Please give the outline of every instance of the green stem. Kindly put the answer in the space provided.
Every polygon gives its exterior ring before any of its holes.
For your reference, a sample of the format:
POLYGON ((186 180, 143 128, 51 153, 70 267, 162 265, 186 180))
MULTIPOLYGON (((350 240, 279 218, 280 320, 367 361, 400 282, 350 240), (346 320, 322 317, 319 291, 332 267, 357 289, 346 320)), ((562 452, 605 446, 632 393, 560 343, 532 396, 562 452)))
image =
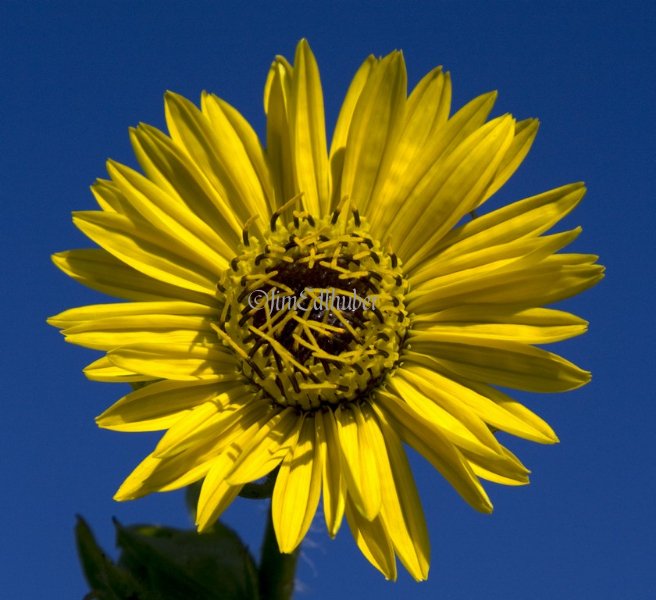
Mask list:
POLYGON ((264 538, 259 569, 259 584, 261 600, 290 600, 294 589, 294 580, 299 551, 298 547, 292 554, 284 554, 280 553, 273 525, 272 516, 270 506, 268 514, 267 525, 264 538))

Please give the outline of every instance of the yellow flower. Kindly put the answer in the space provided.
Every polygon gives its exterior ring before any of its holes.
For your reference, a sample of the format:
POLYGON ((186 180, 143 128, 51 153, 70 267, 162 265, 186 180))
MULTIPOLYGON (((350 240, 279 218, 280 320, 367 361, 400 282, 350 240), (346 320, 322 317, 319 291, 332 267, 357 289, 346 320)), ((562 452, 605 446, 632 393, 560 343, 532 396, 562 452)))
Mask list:
POLYGON ((307 532, 322 496, 327 531, 334 537, 345 515, 361 552, 390 580, 396 577, 396 555, 416 580, 428 577, 429 545, 423 514, 403 445, 414 447, 480 512, 493 510, 479 479, 510 485, 527 484, 529 471, 493 435, 498 429, 541 444, 558 441, 550 426, 496 387, 542 392, 566 391, 587 383, 590 373, 537 346, 583 334, 587 322, 568 313, 543 307, 582 291, 603 277, 594 255, 557 253, 579 235, 581 229, 542 235, 575 207, 586 191, 580 182, 560 187, 475 218, 468 217, 503 185, 526 156, 537 131, 537 120, 516 121, 508 114, 486 122, 496 95, 479 96, 450 117, 451 84, 448 73, 433 69, 407 96, 405 63, 400 52, 364 61, 350 84, 328 149, 319 71, 308 44, 300 41, 293 66, 280 56, 272 63, 265 89, 266 147, 236 109, 212 94, 203 94, 200 109, 175 93, 166 94, 167 135, 145 124, 131 130, 131 139, 144 175, 110 160, 108 180, 99 180, 91 188, 102 210, 75 213, 74 223, 101 248, 56 253, 55 264, 82 284, 130 302, 87 306, 66 311, 50 319, 71 342, 107 353, 84 370, 90 380, 143 383, 97 418, 99 426, 120 431, 166 430, 158 445, 118 489, 117 501, 175 489, 203 480, 197 511, 198 530, 207 529, 246 485, 279 468, 272 499, 272 517, 281 552, 293 552, 307 532))

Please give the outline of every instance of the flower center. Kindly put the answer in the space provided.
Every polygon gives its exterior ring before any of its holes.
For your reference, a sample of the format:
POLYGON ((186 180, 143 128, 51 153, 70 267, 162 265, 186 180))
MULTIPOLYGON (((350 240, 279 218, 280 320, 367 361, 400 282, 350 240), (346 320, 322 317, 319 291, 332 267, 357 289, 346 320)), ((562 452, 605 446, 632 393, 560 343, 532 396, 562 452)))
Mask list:
POLYGON ((223 343, 231 347, 241 359, 242 371, 265 395, 278 404, 311 410, 323 405, 351 401, 364 397, 383 382, 387 374, 397 366, 410 321, 403 300, 408 287, 396 256, 383 250, 378 242, 369 235, 367 224, 355 211, 347 216, 334 212, 331 217, 316 219, 304 212, 294 211, 289 223, 282 223, 279 214, 274 214, 268 232, 250 237, 246 231, 240 255, 234 258, 218 287, 225 294, 225 302, 216 330, 223 343))

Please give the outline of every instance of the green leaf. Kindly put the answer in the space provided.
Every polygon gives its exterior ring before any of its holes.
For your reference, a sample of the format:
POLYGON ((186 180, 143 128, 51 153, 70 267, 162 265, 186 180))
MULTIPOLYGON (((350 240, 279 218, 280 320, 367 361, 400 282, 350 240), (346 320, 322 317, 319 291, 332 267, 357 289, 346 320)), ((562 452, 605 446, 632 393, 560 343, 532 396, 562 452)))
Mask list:
POLYGON ((112 562, 98 545, 89 526, 82 517, 78 515, 75 530, 76 542, 78 553, 84 574, 91 589, 90 594, 86 597, 101 600, 126 600, 130 599, 137 600, 148 597, 142 593, 141 587, 132 577, 129 573, 112 562))
POLYGON ((123 527, 116 521, 117 541, 122 550, 120 565, 128 569, 155 597, 170 600, 255 600, 259 597, 256 568, 252 557, 235 532, 218 522, 209 532, 201 534, 164 527, 146 526, 123 527))

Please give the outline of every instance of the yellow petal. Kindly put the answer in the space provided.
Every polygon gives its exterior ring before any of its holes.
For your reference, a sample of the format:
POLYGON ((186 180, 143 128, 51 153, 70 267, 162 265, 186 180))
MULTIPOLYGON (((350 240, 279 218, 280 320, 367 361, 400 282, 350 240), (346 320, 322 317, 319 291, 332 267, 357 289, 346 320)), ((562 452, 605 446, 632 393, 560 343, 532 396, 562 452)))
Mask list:
POLYGON ((349 86, 338 116, 332 138, 329 160, 330 160, 331 189, 332 193, 330 211, 334 210, 340 201, 341 186, 345 149, 354 111, 364 87, 377 61, 373 56, 369 56, 359 68, 349 86))
POLYGON ((487 455, 496 455, 500 450, 499 444, 482 420, 464 406, 459 404, 458 400, 435 388, 427 381, 417 376, 410 370, 403 369, 390 381, 390 386, 397 396, 403 399, 409 408, 423 418, 431 422, 433 426, 438 427, 448 440, 460 448, 466 448, 475 453, 487 455))
MULTIPOLYGON (((205 476, 216 459, 220 451, 221 444, 230 443, 236 434, 232 433, 218 439, 206 439, 200 444, 190 447, 179 453, 171 456, 157 458, 152 454, 148 455, 126 479, 115 495, 116 500, 121 501, 134 499, 150 493, 161 491, 169 491, 189 485, 205 476)), ((241 429, 235 428, 240 435, 241 429)))
POLYGON ((378 180, 375 192, 376 201, 370 212, 371 229, 380 228, 381 232, 385 229, 400 206, 405 203, 412 190, 437 159, 428 149, 434 145, 435 138, 440 136, 443 128, 447 121, 450 105, 451 90, 449 78, 438 67, 425 76, 415 88, 408 99, 405 120, 391 164, 385 178, 378 180))
MULTIPOLYGON (((524 341, 537 340, 557 341, 577 335, 585 331, 588 324, 585 320, 564 311, 542 308, 527 308, 523 309, 510 306, 488 304, 488 305, 467 304, 453 307, 434 313, 417 315, 413 321, 414 329, 425 331, 448 326, 459 327, 465 330, 473 326, 475 332, 484 327, 494 326, 488 332, 495 335, 510 336, 522 334, 526 336, 524 341)), ((540 343, 537 341, 527 342, 530 343, 540 343)))
POLYGON ((276 191, 277 202, 280 207, 295 195, 295 187, 293 179, 293 171, 290 167, 293 160, 290 133, 290 111, 289 104, 291 84, 293 69, 283 57, 277 57, 271 67, 265 88, 265 110, 267 117, 267 157, 276 191))
POLYGON ((149 381, 156 378, 151 376, 142 374, 129 370, 121 368, 113 364, 106 355, 105 356, 91 363, 84 369, 84 373, 87 378, 94 381, 101 381, 113 383, 126 382, 124 383, 135 382, 142 382, 149 381))
POLYGON ((515 342, 482 339, 478 338, 474 343, 458 342, 426 342, 419 340, 413 341, 413 352, 430 356, 443 368, 465 378, 500 386, 537 392, 560 392, 578 388, 590 380, 590 373, 579 368, 572 363, 557 355, 535 347, 515 342))
POLYGON ((51 257, 55 265, 65 273, 82 284, 108 295, 135 301, 146 301, 168 299, 183 299, 192 302, 216 306, 213 290, 211 294, 205 293, 199 293, 180 287, 159 281, 142 273, 119 260, 103 249, 78 249, 55 254, 51 257))
POLYGON ((449 116, 451 101, 451 83, 449 74, 442 71, 442 67, 436 67, 425 75, 415 87, 408 98, 405 130, 403 135, 417 140, 419 146, 432 142, 432 134, 438 135, 447 122, 449 116))
POLYGON ((604 267, 592 264, 595 257, 590 257, 589 261, 580 260, 575 254, 551 255, 544 260, 536 262, 532 256, 505 262, 486 265, 436 278, 423 288, 421 293, 415 290, 411 291, 406 297, 415 312, 430 313, 454 306, 466 304, 508 304, 516 308, 548 305, 576 294, 594 285, 603 277, 604 267))
MULTIPOLYGON (((206 531, 220 516, 223 512, 238 495, 243 485, 233 486, 225 481, 214 481, 214 485, 211 489, 211 505, 207 501, 207 504, 203 505, 204 511, 201 517, 200 500, 197 512, 197 526, 199 534, 206 531)), ((204 481, 202 489, 203 491, 206 485, 204 481)))
POLYGON ((173 238, 181 255, 193 260, 211 272, 216 268, 225 269, 237 250, 237 246, 230 247, 219 233, 210 227, 198 216, 193 213, 184 203, 180 202, 142 175, 128 167, 108 160, 107 168, 110 175, 128 201, 132 210, 139 214, 135 220, 130 213, 125 215, 136 223, 140 224, 139 216, 160 235, 173 238))
POLYGON ((451 275, 457 279, 459 272, 461 277, 471 277, 479 273, 473 269, 481 269, 485 271, 504 269, 504 271, 512 270, 516 261, 524 260, 523 266, 527 265, 526 261, 538 262, 544 258, 560 250, 575 240, 581 232, 581 227, 572 230, 548 236, 536 237, 527 237, 509 242, 488 247, 468 253, 464 252, 459 254, 441 255, 431 260, 427 260, 422 268, 417 270, 415 274, 409 278, 410 283, 417 295, 421 291, 435 287, 444 282, 441 278, 451 275))
POLYGON ((109 350, 122 346, 143 343, 186 343, 191 345, 197 343, 213 343, 217 338, 212 332, 209 319, 199 317, 156 315, 144 315, 136 317, 115 317, 107 319, 103 319, 73 326, 62 331, 67 342, 99 350, 109 350))
MULTIPOLYGON (((205 478, 199 497, 196 524, 200 532, 206 530, 220 515, 239 492, 243 485, 233 485, 227 481, 227 477, 233 469, 237 461, 244 455, 246 446, 252 448, 264 438, 260 432, 274 419, 274 425, 280 421, 280 413, 275 413, 264 403, 260 403, 264 411, 259 419, 245 427, 232 436, 231 442, 214 460, 205 478)), ((270 432, 270 425, 266 432, 270 432)))
POLYGON ((497 173, 481 201, 481 203, 485 201, 500 189, 510 178, 521 164, 529 151, 537 134, 539 123, 537 119, 527 119, 516 123, 514 138, 500 165, 497 173))
MULTIPOLYGON (((205 476, 216 463, 218 458, 231 447, 234 442, 240 439, 255 427, 261 426, 270 417, 270 407, 263 403, 250 402, 240 406, 234 411, 232 406, 226 407, 232 412, 229 419, 216 421, 213 427, 209 427, 199 432, 181 452, 175 452, 161 458, 161 464, 148 482, 159 491, 170 491, 184 487, 205 476)), ((237 486, 237 493, 241 487, 237 486)))
POLYGON ((372 195, 378 179, 384 177, 394 152, 395 145, 403 125, 407 79, 404 60, 400 52, 396 52, 389 55, 376 64, 361 93, 354 111, 348 134, 341 185, 340 198, 348 197, 355 206, 365 213, 373 199, 372 195))
POLYGON ((396 551, 405 567, 417 581, 427 579, 430 559, 430 544, 422 507, 406 455, 400 440, 392 427, 379 416, 378 421, 386 446, 378 454, 383 494, 383 505, 381 513, 383 524, 393 543, 396 551))
POLYGON ((239 389, 242 380, 236 374, 233 380, 219 383, 163 381, 154 383, 136 390, 123 397, 96 418, 96 423, 101 427, 118 431, 151 431, 168 429, 183 415, 196 406, 208 401, 229 389, 239 389))
POLYGON ((233 355, 218 349, 218 345, 182 344, 141 344, 121 348, 111 351, 108 356, 112 363, 119 367, 152 377, 181 381, 208 380, 219 381, 226 375, 230 376, 235 368, 233 355))
POLYGON ((227 171, 242 194, 248 196, 246 204, 254 214, 258 214, 266 222, 270 214, 270 200, 267 196, 271 191, 269 178, 265 176, 262 163, 263 159, 263 153, 256 136, 248 124, 238 112, 216 96, 204 93, 202 97, 202 111, 207 117, 216 144, 222 147, 221 155, 227 171))
MULTIPOLYGON (((473 414, 493 427, 527 439, 538 439, 543 442, 553 441, 545 438, 540 429, 536 429, 523 419, 519 418, 513 413, 505 409, 503 404, 499 404, 492 398, 482 394, 469 387, 442 375, 433 369, 418 365, 409 359, 399 372, 400 376, 411 372, 430 389, 434 390, 433 395, 436 399, 445 399, 459 403, 461 407, 460 414, 464 412, 473 414)), ((501 450, 497 444, 497 450, 501 450)), ((495 399, 500 397, 495 395, 495 399)))
POLYGON ((241 484, 256 480, 265 476, 278 466, 294 444, 299 432, 303 419, 293 408, 289 407, 272 417, 242 449, 239 457, 235 462, 227 478, 232 485, 241 484))
POLYGON ((352 534, 359 548, 370 563, 375 567, 389 580, 395 581, 397 576, 396 563, 393 546, 379 516, 372 520, 368 520, 364 518, 349 497, 346 503, 345 512, 352 534))
POLYGON ((304 420, 296 445, 290 449, 282 463, 277 477, 272 499, 272 518, 280 550, 283 554, 293 552, 306 534, 316 512, 321 492, 321 480, 323 467, 322 452, 315 442, 315 424, 313 418, 309 417, 304 420))
POLYGON ((291 119, 293 147, 294 168, 297 192, 303 192, 303 204, 313 215, 320 215, 327 212, 329 203, 328 190, 328 167, 323 96, 317 63, 306 40, 301 40, 297 46, 294 68, 294 75, 291 93, 291 119))
POLYGON ((541 418, 523 405, 497 389, 479 382, 467 381, 466 385, 477 392, 481 395, 491 400, 505 411, 511 414, 525 424, 523 430, 515 430, 513 434, 538 443, 549 444, 557 443, 559 441, 557 436, 553 429, 541 418))
MULTIPOLYGON (((217 246, 225 256, 227 248, 237 249, 241 238, 241 224, 232 211, 229 204, 210 183, 198 166, 188 155, 167 136, 155 128, 141 123, 137 128, 131 130, 131 138, 135 154, 147 176, 167 193, 169 199, 197 217, 208 226, 218 240, 217 246)), ((208 232, 204 232, 205 237, 209 237, 208 232)))
POLYGON ((148 315, 192 315, 196 316, 216 314, 216 310, 205 305, 188 302, 176 301, 160 301, 158 302, 132 302, 88 305, 66 310, 48 319, 49 324, 63 329, 87 323, 100 319, 108 319, 118 317, 148 315))
POLYGON ((495 459, 475 455, 471 455, 466 451, 462 452, 476 476, 499 484, 512 486, 527 485, 529 482, 529 472, 515 456, 507 449, 503 447, 503 455, 495 459))
POLYGON ((375 452, 372 447, 369 432, 365 430, 360 409, 356 406, 340 405, 335 412, 335 416, 338 428, 338 434, 348 493, 360 513, 368 520, 372 520, 379 514, 381 503, 380 482, 377 470, 375 452))
POLYGON ((322 481, 324 516, 329 534, 334 538, 338 531, 342 521, 346 497, 346 485, 343 471, 337 426, 332 410, 318 411, 315 416, 316 432, 316 442, 321 456, 325 457, 322 461, 323 466, 322 481))
POLYGON ((493 91, 481 95, 473 99, 460 109, 450 118, 434 140, 434 147, 427 150, 430 155, 437 157, 451 152, 467 138, 484 124, 493 107, 497 97, 497 92, 493 91))
POLYGON ((154 458, 161 458, 172 455, 172 450, 180 451, 184 448, 183 444, 195 434, 199 428, 203 428, 207 427, 208 422, 211 423, 213 417, 218 416, 227 417, 233 411, 222 411, 217 402, 210 400, 194 407, 189 411, 182 415, 165 433, 156 447, 152 454, 154 458))
POLYGON ((126 200, 116 184, 109 180, 97 179, 91 187, 92 192, 101 209, 107 212, 116 212, 121 213, 123 212, 126 200))
POLYGON ((581 183, 574 183, 521 200, 469 221, 447 233, 436 246, 434 251, 447 255, 467 253, 504 243, 526 236, 538 235, 548 230, 557 222, 566 216, 578 204, 585 193, 585 186, 581 183))
POLYGON ((258 179, 269 208, 268 213, 271 214, 277 207, 272 179, 267 163, 264 150, 256 133, 246 119, 232 106, 220 98, 212 94, 202 93, 202 107, 212 124, 214 120, 214 109, 210 109, 211 104, 215 103, 229 122, 236 134, 258 179))
POLYGON ((456 341, 466 343, 474 343, 478 340, 492 340, 515 341, 530 344, 546 344, 570 338, 583 333, 587 330, 587 325, 583 324, 560 326, 547 326, 543 327, 519 324, 498 324, 457 322, 443 325, 431 325, 415 332, 419 339, 436 342, 447 341, 456 341))
POLYGON ((492 120, 476 131, 443 160, 437 161, 414 189, 388 227, 380 229, 391 236, 393 244, 404 261, 406 267, 409 271, 420 262, 458 221, 478 204, 512 141, 514 130, 514 121, 509 115, 492 120), (433 228, 416 228, 417 215, 437 225, 433 228))
POLYGON ((387 392, 379 390, 376 396, 376 401, 373 405, 374 410, 384 418, 394 423, 402 438, 428 460, 449 482, 458 493, 475 509, 487 513, 492 512, 492 505, 487 495, 462 454, 449 442, 441 432, 428 421, 411 412, 400 399, 387 392))
POLYGON ((213 293, 221 271, 218 267, 212 272, 208 272, 193 260, 187 250, 183 250, 179 243, 142 223, 138 225, 121 215, 114 213, 103 213, 95 212, 78 212, 74 214, 74 223, 83 233, 122 261, 145 274, 170 284, 188 288, 201 293, 213 293))
MULTIPOLYGON (((265 221, 268 221, 268 208, 259 183, 254 175, 250 161, 246 160, 243 153, 243 144, 227 119, 220 122, 220 131, 214 129, 218 121, 211 122, 197 107, 180 95, 168 92, 165 98, 165 110, 167 123, 172 139, 187 152, 210 182, 218 194, 229 203, 232 210, 242 224, 255 214, 265 221)), ((218 113, 214 113, 217 120, 218 113)))

